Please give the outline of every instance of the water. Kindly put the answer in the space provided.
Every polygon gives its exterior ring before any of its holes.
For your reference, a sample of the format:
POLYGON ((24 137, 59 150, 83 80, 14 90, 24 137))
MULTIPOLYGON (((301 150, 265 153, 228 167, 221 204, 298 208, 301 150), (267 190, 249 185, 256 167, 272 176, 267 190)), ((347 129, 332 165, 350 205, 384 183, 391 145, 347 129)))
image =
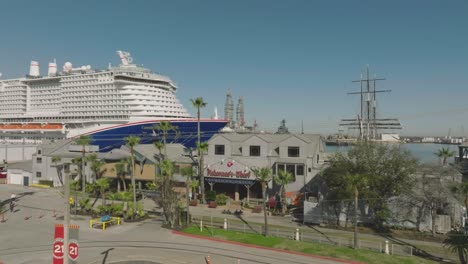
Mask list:
MULTIPOLYGON (((426 163, 430 163, 439 162, 438 158, 435 154, 439 149, 444 148, 448 148, 452 151, 455 151, 455 156, 458 155, 458 145, 440 144, 436 144, 426 143, 422 144, 414 143, 406 143, 401 145, 401 147, 408 149, 414 156, 420 160, 420 162, 426 163)), ((326 146, 326 151, 328 152, 347 151, 350 147, 343 146, 337 147, 339 146, 326 146)), ((449 159, 449 162, 453 162, 454 158, 453 157, 449 159)))

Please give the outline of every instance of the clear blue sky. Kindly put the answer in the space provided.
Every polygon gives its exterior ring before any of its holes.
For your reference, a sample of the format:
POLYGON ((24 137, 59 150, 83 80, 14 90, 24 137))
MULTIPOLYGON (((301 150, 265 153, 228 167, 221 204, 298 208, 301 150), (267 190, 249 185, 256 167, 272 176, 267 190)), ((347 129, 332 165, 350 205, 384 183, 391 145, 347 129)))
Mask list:
POLYGON ((284 117, 290 130, 299 131, 302 119, 306 133, 336 133, 340 118, 355 117, 359 110, 358 97, 345 94, 359 88, 350 82, 358 78, 367 63, 374 74, 388 79, 380 84, 381 89, 393 89, 392 93, 381 96, 378 107, 383 116, 399 117, 405 128, 401 134, 446 135, 450 127, 455 135, 464 128, 468 134, 468 2, 463 0, 379 1, 336 1, 332 0, 314 1, 251 1, 188 1, 26 1, 1 2, 0 29, 0 70, 6 79, 27 74, 30 59, 39 60, 43 74, 49 60, 56 58, 60 68, 66 60, 76 65, 91 65, 95 68, 105 68, 109 62, 117 64, 116 50, 126 50, 132 53, 135 62, 158 72, 169 75, 179 86, 178 97, 193 115, 188 99, 201 96, 209 103, 203 115, 211 116, 215 105, 222 115, 226 89, 231 88, 236 102, 238 96, 245 96, 246 122, 252 123, 255 118, 263 128, 274 130, 284 117))

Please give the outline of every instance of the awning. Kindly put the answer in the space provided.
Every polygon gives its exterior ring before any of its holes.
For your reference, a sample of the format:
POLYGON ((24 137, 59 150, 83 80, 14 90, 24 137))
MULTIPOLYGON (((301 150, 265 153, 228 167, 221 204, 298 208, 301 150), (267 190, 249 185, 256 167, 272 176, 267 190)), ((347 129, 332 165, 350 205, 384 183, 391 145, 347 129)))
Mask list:
POLYGON ((223 183, 234 184, 253 185, 255 182, 255 180, 238 179, 228 178, 221 178, 205 177, 205 181, 211 183, 223 183))

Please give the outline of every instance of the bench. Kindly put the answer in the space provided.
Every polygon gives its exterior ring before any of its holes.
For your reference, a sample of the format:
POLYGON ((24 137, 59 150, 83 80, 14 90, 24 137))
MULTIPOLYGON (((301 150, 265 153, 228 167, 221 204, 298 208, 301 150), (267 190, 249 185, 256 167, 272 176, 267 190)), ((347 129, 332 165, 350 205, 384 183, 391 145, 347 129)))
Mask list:
POLYGON ((108 215, 106 215, 100 218, 91 219, 90 222, 90 228, 97 227, 103 228, 101 229, 104 230, 105 230, 107 225, 108 226, 115 224, 120 225, 121 223, 120 217, 112 217, 108 215))

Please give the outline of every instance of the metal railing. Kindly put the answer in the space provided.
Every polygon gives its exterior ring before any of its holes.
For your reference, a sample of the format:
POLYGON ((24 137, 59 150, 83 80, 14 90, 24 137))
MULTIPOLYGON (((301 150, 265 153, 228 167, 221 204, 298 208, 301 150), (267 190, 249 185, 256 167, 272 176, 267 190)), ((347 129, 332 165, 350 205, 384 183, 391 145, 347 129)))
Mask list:
MULTIPOLYGON (((290 239, 295 241, 298 237, 300 241, 317 243, 343 247, 354 247, 353 238, 349 237, 329 236, 323 235, 315 232, 302 229, 297 229, 285 227, 278 227, 274 226, 269 228, 269 236, 290 239)), ((413 247, 405 245, 393 243, 387 243, 384 241, 376 241, 361 239, 358 242, 358 248, 361 249, 384 253, 388 250, 388 254, 403 256, 413 256, 413 247)), ((264 226, 258 224, 242 223, 231 221, 226 218, 227 230, 245 233, 260 234, 264 235, 264 226)), ((193 217, 193 223, 199 226, 201 222, 204 227, 215 229, 224 229, 224 223, 215 218, 207 217, 193 217)))

